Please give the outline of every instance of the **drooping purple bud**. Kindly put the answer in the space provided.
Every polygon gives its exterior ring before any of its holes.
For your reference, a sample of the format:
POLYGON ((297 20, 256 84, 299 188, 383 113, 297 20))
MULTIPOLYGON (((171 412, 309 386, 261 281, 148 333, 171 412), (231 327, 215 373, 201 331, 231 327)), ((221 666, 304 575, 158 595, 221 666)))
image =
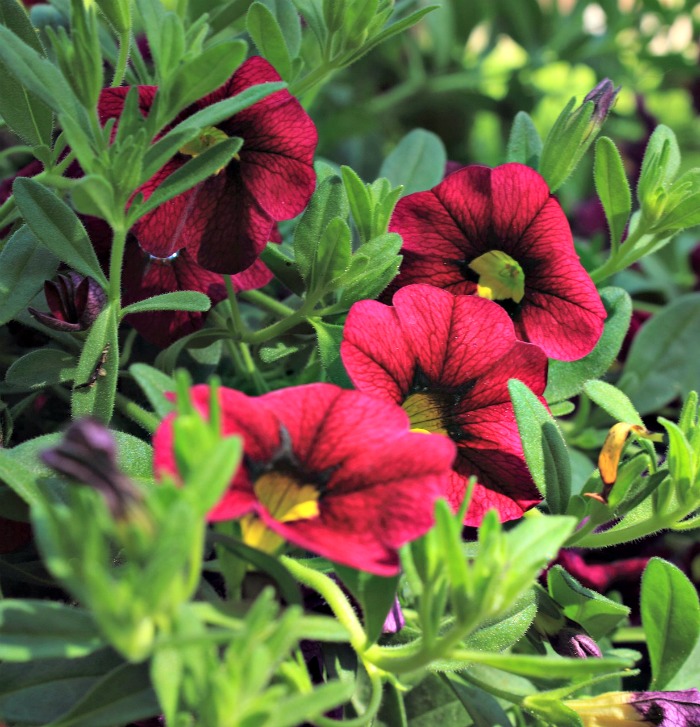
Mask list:
POLYGON ((591 120, 599 129, 606 119, 619 93, 621 87, 615 88, 611 80, 605 78, 592 89, 584 98, 583 105, 591 101, 594 103, 594 110, 591 120))
POLYGON ((112 515, 119 520, 125 517, 130 506, 141 500, 141 493, 133 481, 118 468, 116 456, 116 443, 110 431, 98 421, 90 418, 83 418, 72 423, 57 446, 42 452, 41 459, 50 467, 60 474, 78 483, 95 489, 103 496, 112 515))
POLYGON ((97 282, 90 277, 86 277, 74 272, 69 272, 65 274, 58 274, 56 281, 46 281, 44 287, 45 296, 49 307, 49 312, 43 312, 31 307, 29 311, 38 321, 52 329, 67 332, 73 332, 85 330, 91 326, 103 308, 106 302, 106 294, 97 282))
POLYGON ((580 628, 567 627, 562 629, 554 636, 550 637, 550 642, 555 651, 562 656, 581 659, 592 658, 602 658, 602 653, 595 640, 580 628))

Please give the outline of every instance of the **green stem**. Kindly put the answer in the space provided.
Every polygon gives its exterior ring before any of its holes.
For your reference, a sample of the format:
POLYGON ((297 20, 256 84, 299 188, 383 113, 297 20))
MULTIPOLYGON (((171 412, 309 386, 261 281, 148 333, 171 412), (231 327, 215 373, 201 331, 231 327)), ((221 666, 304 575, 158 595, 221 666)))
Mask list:
POLYGON ((297 560, 288 556, 282 556, 281 561, 296 580, 320 594, 328 604, 337 619, 348 631, 350 635, 350 643, 361 656, 365 651, 367 640, 364 630, 354 610, 339 585, 328 576, 302 564, 297 560))
POLYGON ((305 299, 300 308, 295 311, 286 318, 270 325, 264 328, 249 334, 243 339, 246 343, 254 345, 266 342, 286 332, 304 320, 314 311, 314 307, 320 298, 320 295, 314 295, 305 299))
POLYGON ((226 288, 228 301, 233 328, 233 332, 237 340, 244 340, 248 334, 247 328, 243 321, 238 304, 235 290, 230 275, 224 275, 223 277, 226 288))
POLYGON ((121 85, 124 79, 126 72, 131 42, 131 32, 128 30, 121 33, 119 37, 119 51, 117 61, 114 70, 111 87, 117 87, 121 85))
POLYGON ((160 419, 117 391, 115 399, 115 404, 120 411, 133 421, 138 424, 149 434, 153 434, 160 424, 160 419))
POLYGON ((115 305, 117 318, 118 320, 121 312, 121 282, 124 252, 126 243, 127 231, 123 218, 119 224, 115 224, 113 231, 113 237, 109 268, 109 286, 108 293, 110 302, 115 305))
POLYGON ((665 517, 663 520, 647 520, 619 530, 612 529, 604 532, 592 534, 582 539, 577 542, 577 547, 594 548, 606 547, 634 541, 640 539, 664 529, 670 527, 671 523, 676 522, 677 518, 672 518, 669 523, 665 517))
POLYGON ((239 294, 241 299, 282 318, 292 315, 295 311, 294 309, 257 290, 243 291, 239 294))

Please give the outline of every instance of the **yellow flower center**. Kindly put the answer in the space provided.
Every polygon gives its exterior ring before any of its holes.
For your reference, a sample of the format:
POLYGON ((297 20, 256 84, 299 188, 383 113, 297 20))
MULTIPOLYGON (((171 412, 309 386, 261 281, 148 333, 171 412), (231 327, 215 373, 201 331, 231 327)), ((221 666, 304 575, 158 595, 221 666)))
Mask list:
MULTIPOLYGON (((229 138, 226 133, 214 126, 205 127, 196 138, 188 142, 179 149, 180 153, 194 158, 198 156, 208 149, 229 138)), ((241 159, 237 153, 233 156, 238 162, 241 159)), ((224 168, 217 169, 216 175, 224 168)))
MULTIPOLYGON (((254 491, 259 501, 274 519, 280 522, 292 522, 297 520, 314 518, 320 515, 318 506, 319 492, 315 485, 301 483, 293 475, 283 472, 273 471, 262 474, 254 483, 254 491)), ((254 513, 241 518, 242 537, 245 543, 251 546, 270 553, 276 552, 283 543, 283 538, 273 531, 254 513)))
POLYGON ((402 407, 409 417, 412 431, 417 431, 425 433, 436 433, 447 435, 447 428, 444 420, 445 404, 444 396, 436 393, 427 393, 421 392, 412 394, 403 402, 402 407))
POLYGON ((520 265, 507 254, 498 250, 492 250, 478 257, 467 266, 479 275, 479 280, 477 286, 477 294, 481 297, 491 300, 499 300, 512 299, 518 304, 524 296, 524 274, 520 265))

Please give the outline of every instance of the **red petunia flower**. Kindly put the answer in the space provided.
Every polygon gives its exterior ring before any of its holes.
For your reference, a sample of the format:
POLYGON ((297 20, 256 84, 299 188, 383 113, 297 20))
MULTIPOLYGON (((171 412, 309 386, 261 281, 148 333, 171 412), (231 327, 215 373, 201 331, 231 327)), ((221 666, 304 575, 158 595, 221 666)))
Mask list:
MULTIPOLYGON (((399 572, 398 547, 424 534, 432 525, 435 500, 443 496, 455 450, 448 438, 410 432, 408 418, 401 408, 359 392, 344 390, 329 384, 312 384, 275 391, 255 398, 230 389, 220 389, 222 434, 241 434, 244 442, 244 462, 221 501, 209 514, 210 522, 240 518, 244 541, 258 548, 273 551, 285 540, 342 564, 386 577, 399 572)), ((173 449, 173 414, 166 418, 154 436, 155 470, 158 475, 178 475, 173 449)), ((195 407, 207 416, 210 391, 207 386, 195 386, 191 392, 195 407)))
MULTIPOLYGON (((249 267, 256 259, 268 241, 275 222, 293 218, 304 209, 314 190, 316 177, 312 164, 317 141, 315 126, 298 101, 284 89, 267 97, 216 126, 204 130, 198 142, 188 144, 139 190, 146 200, 164 180, 207 146, 226 137, 239 136, 244 139, 243 147, 227 167, 190 190, 165 203, 138 221, 133 229, 142 248, 155 257, 166 258, 185 247, 201 267, 220 273, 237 273, 249 267)), ((252 57, 245 62, 222 87, 185 109, 174 121, 174 125, 212 104, 233 96, 255 85, 282 80, 272 66, 261 57, 252 57)), ((121 115, 129 87, 104 89, 98 103, 101 123, 121 115)), ((139 86, 140 108, 145 115, 151 108, 157 88, 153 86, 139 86)))
POLYGON ((579 261, 566 217, 541 176, 529 167, 514 162, 492 169, 481 166, 470 166, 452 173, 431 190, 408 195, 397 203, 389 228, 403 236, 403 265, 390 290, 413 283, 426 283, 446 289, 456 294, 475 294, 499 302, 511 316, 518 337, 541 347, 549 357, 567 361, 582 358, 593 349, 602 333, 606 313, 595 286, 579 261))
POLYGON ((412 427, 448 435, 457 444, 457 456, 451 477, 448 498, 454 509, 461 505, 469 478, 475 474, 477 482, 465 521, 466 525, 478 525, 488 509, 496 509, 503 521, 516 518, 542 500, 527 468, 507 386, 509 378, 516 378, 528 385, 540 399, 546 385, 547 357, 538 347, 517 340, 511 319, 498 305, 474 296, 457 296, 433 286, 411 284, 394 294, 393 307, 374 301, 361 301, 353 305, 346 321, 341 349, 342 360, 352 382, 359 390, 400 404, 409 415, 412 427))

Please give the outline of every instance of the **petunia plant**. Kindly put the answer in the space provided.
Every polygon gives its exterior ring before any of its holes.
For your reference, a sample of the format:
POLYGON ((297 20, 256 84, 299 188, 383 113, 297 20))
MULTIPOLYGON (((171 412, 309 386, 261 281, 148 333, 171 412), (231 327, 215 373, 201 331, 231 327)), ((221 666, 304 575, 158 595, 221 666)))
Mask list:
POLYGON ((700 525, 699 293, 696 235, 700 190, 694 129, 652 79, 669 77, 689 106, 698 93, 685 50, 666 65, 659 59, 663 31, 679 11, 645 1, 641 24, 612 4, 483 4, 379 0, 53 0, 49 3, 0 2, 0 727, 233 727, 491 725, 505 726, 700 725, 700 615, 697 530, 700 525), (632 57, 654 70, 641 77, 632 57), (617 49, 635 31, 636 46, 617 49))

